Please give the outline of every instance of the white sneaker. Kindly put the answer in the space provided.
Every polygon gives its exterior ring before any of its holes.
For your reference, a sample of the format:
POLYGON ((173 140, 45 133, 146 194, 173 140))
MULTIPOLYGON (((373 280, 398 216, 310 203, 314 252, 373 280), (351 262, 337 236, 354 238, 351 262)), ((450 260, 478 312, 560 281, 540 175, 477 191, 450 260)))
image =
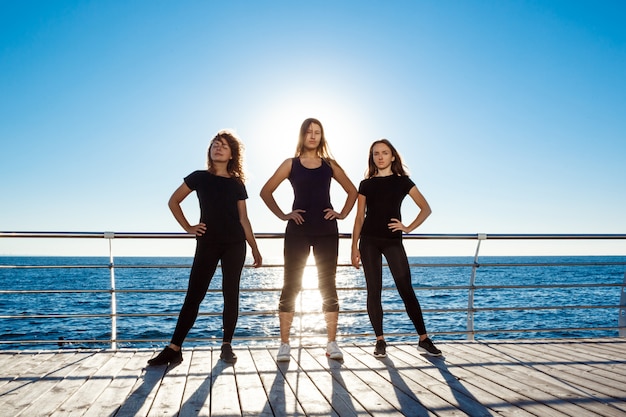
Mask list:
POLYGON ((328 342, 326 350, 326 356, 330 358, 331 359, 337 360, 341 360, 343 359, 343 355, 340 349, 335 341, 331 341, 333 342, 328 342))
POLYGON ((281 343, 278 353, 276 358, 278 362, 285 362, 290 361, 291 357, 290 356, 290 345, 287 343, 281 343))

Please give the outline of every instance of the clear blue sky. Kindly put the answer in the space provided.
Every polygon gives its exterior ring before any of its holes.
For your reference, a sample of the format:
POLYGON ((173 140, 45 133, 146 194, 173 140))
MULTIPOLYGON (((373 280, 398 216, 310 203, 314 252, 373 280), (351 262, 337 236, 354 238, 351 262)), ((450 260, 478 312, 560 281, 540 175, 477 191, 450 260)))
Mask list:
MULTIPOLYGON (((332 152, 356 185, 363 178, 369 144, 382 136, 391 140, 401 152, 413 178, 433 208, 433 214, 416 233, 626 233, 626 3, 622 1, 322 1, 313 3, 266 1, 11 1, 0 1, 0 231, 76 231, 159 232, 182 231, 167 208, 168 197, 189 172, 204 168, 207 143, 220 128, 235 128, 246 145, 250 218, 255 232, 282 232, 285 224, 274 217, 258 197, 259 190, 281 161, 293 155, 300 124, 305 117, 318 117, 324 124, 332 152)), ((33 241, 0 240, 0 254, 48 252, 33 241)), ((192 195, 184 206, 191 221, 197 220, 197 202, 192 195)), ((279 202, 286 210, 292 201, 287 186, 279 188, 279 202)), ((340 224, 341 232, 351 232, 354 213, 340 224)), ((336 205, 343 204, 343 194, 334 191, 336 205)), ((58 250, 65 242, 44 241, 58 250)), ((405 217, 415 215, 407 205, 405 217)))

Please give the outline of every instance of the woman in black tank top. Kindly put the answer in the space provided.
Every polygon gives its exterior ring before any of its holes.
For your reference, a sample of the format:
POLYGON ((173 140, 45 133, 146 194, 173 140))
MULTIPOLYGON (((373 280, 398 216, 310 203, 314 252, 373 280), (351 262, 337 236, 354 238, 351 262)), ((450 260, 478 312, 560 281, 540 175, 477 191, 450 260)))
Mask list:
POLYGON ((298 144, 294 158, 286 159, 262 188, 260 195, 267 206, 277 217, 288 222, 286 228, 284 246, 284 282, 279 304, 279 313, 281 345, 277 357, 277 361, 288 361, 290 357, 289 335, 295 310, 295 300, 302 288, 302 278, 306 261, 312 247, 317 267, 319 286, 323 301, 322 309, 326 320, 328 336, 326 355, 333 359, 341 360, 343 356, 336 342, 336 337, 339 307, 335 281, 338 252, 338 235, 337 220, 345 218, 353 208, 357 195, 357 190, 340 166, 330 157, 322 125, 318 119, 305 119, 301 126, 298 144), (273 196, 274 192, 283 181, 289 179, 294 191, 294 199, 290 213, 286 213, 280 208, 273 196), (335 211, 330 200, 330 186, 332 178, 336 180, 348 194, 340 212, 335 211))

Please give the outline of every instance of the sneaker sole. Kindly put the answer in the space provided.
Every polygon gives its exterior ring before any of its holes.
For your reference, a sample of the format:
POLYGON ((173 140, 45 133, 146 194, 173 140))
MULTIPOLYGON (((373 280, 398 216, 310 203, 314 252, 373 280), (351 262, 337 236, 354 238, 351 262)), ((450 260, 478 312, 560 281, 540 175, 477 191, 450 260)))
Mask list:
POLYGON ((326 353, 326 356, 331 359, 336 360, 343 360, 343 355, 341 354, 330 354, 326 353))
POLYGON ((442 356, 442 353, 433 353, 423 348, 419 347, 417 349, 422 353, 423 353, 429 356, 437 357, 442 356))
POLYGON ((387 356, 386 352, 385 354, 378 354, 374 353, 373 356, 377 358, 383 358, 387 357, 387 356))

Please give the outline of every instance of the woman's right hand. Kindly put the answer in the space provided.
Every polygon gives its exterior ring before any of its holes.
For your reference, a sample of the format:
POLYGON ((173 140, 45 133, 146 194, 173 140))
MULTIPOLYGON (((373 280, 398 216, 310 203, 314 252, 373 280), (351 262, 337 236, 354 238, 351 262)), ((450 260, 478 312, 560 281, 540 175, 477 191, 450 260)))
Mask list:
POLYGON ((351 262, 353 266, 357 269, 361 268, 360 267, 361 255, 359 249, 352 249, 351 258, 351 262))
POLYGON ((292 220, 298 225, 300 225, 304 223, 304 219, 300 213, 305 213, 306 211, 301 209, 297 209, 285 215, 282 219, 283 220, 292 220))
POLYGON ((199 224, 191 226, 185 230, 187 231, 187 232, 196 236, 202 236, 206 231, 206 225, 203 223, 199 223, 199 224))

